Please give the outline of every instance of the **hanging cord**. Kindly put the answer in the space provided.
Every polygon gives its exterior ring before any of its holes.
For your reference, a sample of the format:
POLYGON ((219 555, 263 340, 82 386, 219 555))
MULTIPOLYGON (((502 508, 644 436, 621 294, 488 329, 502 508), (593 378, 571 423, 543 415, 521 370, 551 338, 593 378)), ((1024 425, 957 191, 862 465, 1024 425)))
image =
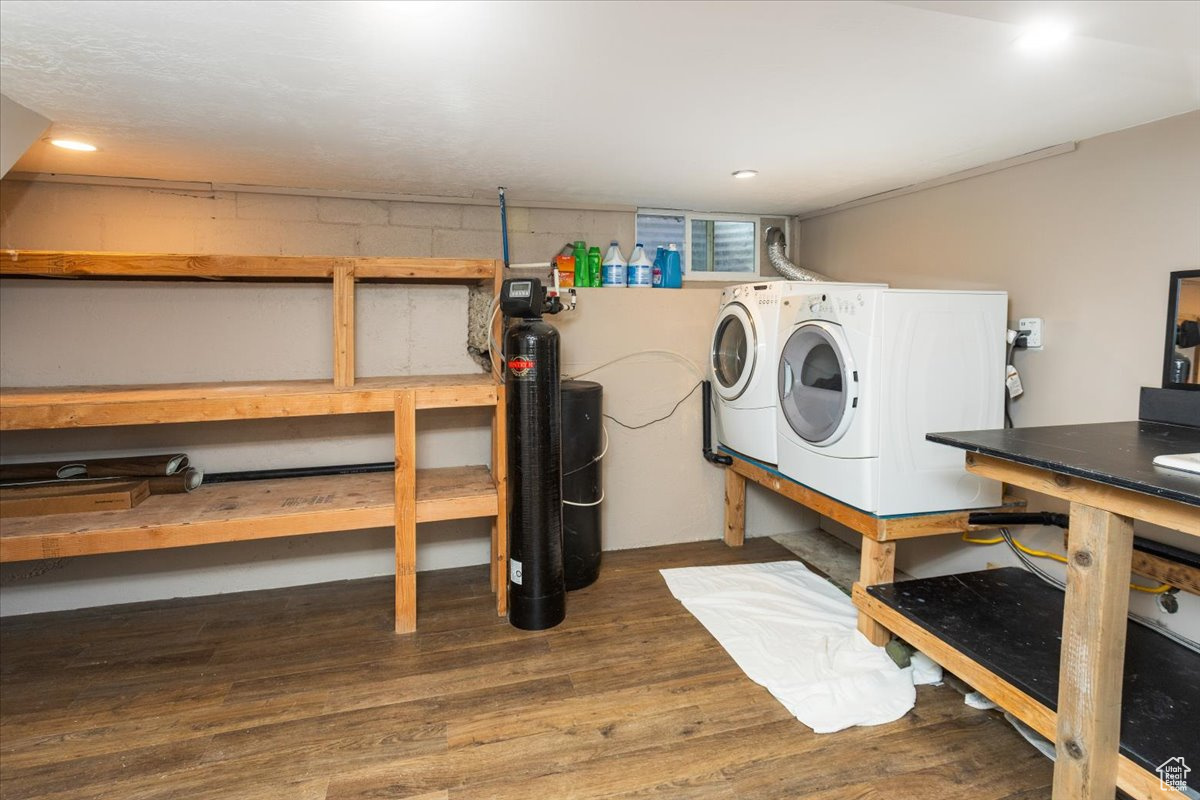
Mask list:
POLYGON ((673 416, 683 403, 692 396, 695 392, 704 382, 699 380, 673 407, 670 412, 663 416, 638 425, 630 425, 623 422, 608 414, 602 415, 620 426, 629 430, 639 430, 653 425, 666 420, 673 416))
POLYGON ((1013 342, 1008 344, 1007 349, 1005 363, 1006 367, 1003 391, 1004 391, 1004 420, 1006 428, 1015 428, 1011 414, 1011 406, 1012 398, 1009 391, 1007 383, 1008 373, 1007 375, 1008 367, 1013 366, 1013 358, 1015 350, 1016 338, 1013 342))
POLYGON ((563 474, 564 478, 582 470, 602 460, 606 454, 609 446, 609 436, 607 432, 607 428, 602 424, 602 430, 604 441, 601 453, 586 463, 578 467, 568 471, 563 474))
POLYGON ((575 507, 593 507, 601 504, 605 498, 605 494, 602 490, 601 496, 598 500, 588 503, 582 503, 565 500, 561 500, 563 504, 575 507))
MULTIPOLYGON (((998 539, 990 540, 981 540, 977 543, 994 543, 1005 542, 1020 561, 1024 567, 1047 583, 1065 592, 1066 584, 1040 567, 1019 547, 1007 528, 999 528, 1001 535, 998 539)), ((1153 620, 1132 612, 1128 612, 1129 619, 1162 635, 1182 646, 1200 655, 1200 644, 1164 626, 1153 620)), ((969 541, 964 533, 964 539, 969 541)))
POLYGON ((675 351, 659 349, 648 349, 620 356, 597 366, 576 374, 564 377, 570 380, 577 379, 595 372, 617 363, 639 355, 656 354, 670 356, 686 366, 699 378, 703 379, 705 376, 702 370, 692 361, 685 356, 675 351))
MULTIPOLYGON (((1006 538, 1003 534, 999 537, 987 539, 977 539, 964 532, 962 536, 963 541, 971 544, 986 545, 998 544, 1004 542, 1016 551, 1032 557, 1050 559, 1060 563, 1067 564, 1069 560, 1063 555, 1051 552, 1032 549, 1013 537, 1006 538)), ((1152 594, 1164 594, 1173 588, 1170 584, 1162 583, 1155 587, 1142 586, 1131 582, 1129 585, 1131 590, 1152 594)))

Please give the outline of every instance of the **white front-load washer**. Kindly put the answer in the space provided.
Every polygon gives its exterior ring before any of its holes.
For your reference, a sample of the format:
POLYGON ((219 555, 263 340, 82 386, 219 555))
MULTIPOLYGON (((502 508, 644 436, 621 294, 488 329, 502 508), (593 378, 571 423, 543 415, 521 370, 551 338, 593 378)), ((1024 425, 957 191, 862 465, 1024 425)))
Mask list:
POLYGON ((857 286, 852 284, 776 280, 732 286, 724 289, 713 331, 709 367, 710 379, 714 388, 714 405, 717 441, 723 446, 742 455, 770 464, 777 462, 776 405, 776 376, 780 309, 790 308, 790 298, 796 294, 810 294, 831 287, 857 286))
POLYGON ((828 285, 791 296, 780 317, 776 377, 778 466, 781 474, 861 510, 885 516, 999 505, 1000 484, 965 472, 961 451, 926 441, 926 433, 997 428, 1003 424, 1003 393, 1007 295, 1002 292, 933 291, 828 285))

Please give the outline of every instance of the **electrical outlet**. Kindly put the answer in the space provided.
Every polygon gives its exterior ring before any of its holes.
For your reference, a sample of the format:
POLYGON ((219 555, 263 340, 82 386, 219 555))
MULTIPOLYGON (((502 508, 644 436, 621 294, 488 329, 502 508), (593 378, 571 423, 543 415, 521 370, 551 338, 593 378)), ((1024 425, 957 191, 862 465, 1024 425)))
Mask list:
POLYGON ((1027 335, 1027 348, 1040 350, 1043 346, 1043 318, 1021 318, 1018 323, 1018 329, 1029 332, 1027 335))

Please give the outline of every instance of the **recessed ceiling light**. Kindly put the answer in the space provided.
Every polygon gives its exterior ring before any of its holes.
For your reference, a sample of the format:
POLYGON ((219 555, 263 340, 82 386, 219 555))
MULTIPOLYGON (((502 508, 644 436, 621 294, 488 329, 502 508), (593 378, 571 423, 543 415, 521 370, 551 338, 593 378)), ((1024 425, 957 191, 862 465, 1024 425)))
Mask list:
POLYGON ((740 169, 742 170, 737 170, 732 173, 732 177, 743 179, 753 178, 758 175, 758 170, 746 169, 740 169))
POLYGON ((1039 21, 1026 27, 1015 41, 1015 46, 1022 51, 1032 54, 1040 54, 1050 52, 1061 48, 1069 38, 1071 31, 1067 26, 1059 22, 1051 21, 1039 21))
POLYGON ((50 144, 60 148, 76 151, 87 152, 93 152, 97 150, 96 146, 82 141, 65 139, 49 139, 50 144))

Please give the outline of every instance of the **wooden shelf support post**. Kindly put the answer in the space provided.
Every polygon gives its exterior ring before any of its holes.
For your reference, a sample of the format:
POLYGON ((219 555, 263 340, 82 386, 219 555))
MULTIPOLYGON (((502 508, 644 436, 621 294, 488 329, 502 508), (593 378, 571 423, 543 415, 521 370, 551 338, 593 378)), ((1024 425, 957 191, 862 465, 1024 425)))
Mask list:
MULTIPOLYGON (((894 580, 895 543, 890 541, 882 542, 864 535, 862 542, 859 583, 864 587, 880 584, 890 583, 894 580)), ((872 644, 879 646, 885 646, 890 639, 890 633, 884 626, 861 611, 858 616, 858 630, 863 633, 872 644)))
POLYGON ((355 285, 354 270, 352 266, 340 264, 334 267, 333 278, 334 367, 333 371, 335 387, 341 388, 353 386, 355 381, 355 285))
POLYGON ((416 476, 415 394, 410 390, 396 392, 395 403, 395 557, 396 561, 395 584, 395 630, 397 634, 412 633, 416 628, 416 476))
POLYGON ((732 466, 726 466, 725 471, 725 521, 724 540, 727 546, 734 547, 740 547, 744 545, 746 513, 745 503, 746 495, 746 478, 735 470, 732 466))
POLYGON ((1112 800, 1117 779, 1124 659, 1129 593, 1127 586, 1131 566, 1133 522, 1128 518, 1078 502, 1071 502, 1067 578, 1060 670, 1053 797, 1077 800, 1112 800))
POLYGON ((508 466, 506 420, 506 388, 501 383, 497 388, 497 404, 494 411, 493 432, 492 472, 497 494, 497 511, 493 526, 492 568, 498 615, 503 616, 507 614, 508 604, 508 571, 507 486, 508 466))

